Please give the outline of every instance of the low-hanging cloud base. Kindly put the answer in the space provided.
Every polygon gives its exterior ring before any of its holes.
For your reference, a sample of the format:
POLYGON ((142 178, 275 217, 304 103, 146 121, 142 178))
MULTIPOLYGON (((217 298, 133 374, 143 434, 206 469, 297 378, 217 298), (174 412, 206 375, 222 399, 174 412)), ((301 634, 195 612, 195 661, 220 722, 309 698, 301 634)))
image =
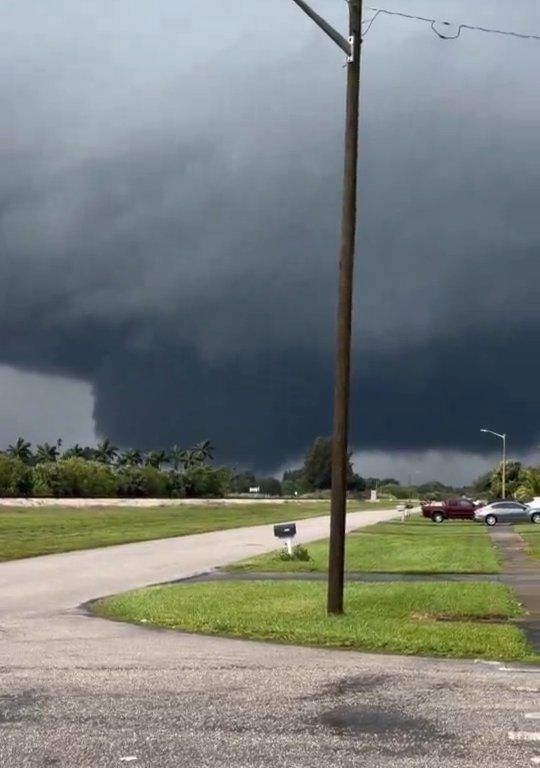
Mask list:
MULTIPOLYGON (((4 45, 1 52, 0 197, 0 364, 87 381, 94 393, 96 430, 121 444, 148 448, 209 438, 218 446, 218 458, 266 469, 299 455, 314 438, 331 430, 336 284, 342 156, 344 79, 340 55, 293 6, 239 0, 234 9, 217 7, 211 22, 193 0, 111 3, 96 15, 94 2, 57 0, 54 13, 44 13, 41 0, 3 8, 4 45)), ((397 19, 379 19, 366 39, 363 61, 360 216, 354 328, 351 441, 358 450, 386 452, 444 450, 476 453, 487 449, 481 426, 508 432, 516 449, 525 452, 538 441, 537 350, 540 344, 540 216, 540 156, 537 151, 539 46, 514 39, 465 34, 452 43, 397 19)), ((503 13, 508 25, 540 28, 540 6, 525 0, 519 12, 496 0, 480 10, 462 2, 443 2, 439 15, 497 27, 503 13)), ((338 25, 344 24, 344 5, 321 0, 321 9, 338 25)))

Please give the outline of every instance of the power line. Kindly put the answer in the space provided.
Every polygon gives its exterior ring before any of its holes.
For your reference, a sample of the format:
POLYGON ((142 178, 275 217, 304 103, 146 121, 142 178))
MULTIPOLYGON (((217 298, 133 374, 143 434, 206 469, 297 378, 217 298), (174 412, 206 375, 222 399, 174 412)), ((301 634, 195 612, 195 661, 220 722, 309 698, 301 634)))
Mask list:
POLYGON ((397 16, 402 18, 424 22, 429 24, 431 29, 440 39, 449 40, 454 40, 460 37, 462 30, 476 31, 486 33, 512 37, 524 40, 529 40, 540 41, 540 35, 532 34, 524 34, 511 31, 472 25, 464 23, 456 24, 449 22, 401 12, 384 9, 369 7, 368 10, 374 12, 374 16, 370 19, 363 22, 368 25, 363 31, 364 38, 369 31, 377 18, 381 15, 397 16), (456 33, 452 35, 447 35, 440 31, 436 26, 451 27, 456 27, 456 33))

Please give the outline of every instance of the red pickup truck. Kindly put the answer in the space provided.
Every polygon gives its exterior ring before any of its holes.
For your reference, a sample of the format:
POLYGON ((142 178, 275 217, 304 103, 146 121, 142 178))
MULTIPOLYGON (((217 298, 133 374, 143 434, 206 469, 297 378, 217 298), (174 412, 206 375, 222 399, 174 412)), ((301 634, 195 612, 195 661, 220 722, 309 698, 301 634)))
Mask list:
POLYGON ((422 504, 421 507, 423 516, 430 519, 434 522, 441 523, 446 520, 451 520, 462 519, 473 520, 475 511, 479 505, 467 499, 460 498, 456 499, 451 499, 440 503, 422 504))

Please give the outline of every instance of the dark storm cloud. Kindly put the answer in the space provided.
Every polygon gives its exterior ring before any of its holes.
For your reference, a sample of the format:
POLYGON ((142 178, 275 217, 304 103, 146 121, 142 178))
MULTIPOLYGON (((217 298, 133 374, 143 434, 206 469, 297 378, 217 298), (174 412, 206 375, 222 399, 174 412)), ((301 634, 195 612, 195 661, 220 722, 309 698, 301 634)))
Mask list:
MULTIPOLYGON (((197 3, 129 3, 118 0, 106 8, 93 2, 55 2, 56 13, 44 15, 37 0, 3 10, 7 38, 1 54, 0 96, 4 115, 0 128, 0 319, 4 333, 0 363, 83 378, 95 386, 97 428, 119 442, 148 446, 211 437, 226 458, 267 466, 298 454, 311 438, 330 429, 336 261, 342 133, 343 79, 340 56, 289 4, 243 2, 216 12, 214 23, 200 17, 197 3)), ((380 18, 366 40, 364 61, 361 212, 355 331, 353 442, 361 448, 477 448, 480 422, 513 431, 514 443, 530 446, 537 437, 534 347, 539 343, 537 288, 540 272, 540 155, 536 152, 540 106, 535 75, 540 59, 540 45, 470 34, 453 43, 441 42, 426 27, 380 18)), ((493 3, 474 20, 465 4, 447 2, 444 15, 500 27, 502 3, 493 3)), ((503 17, 515 28, 540 27, 540 13, 531 1, 528 13, 503 17)), ((342 7, 328 0, 319 4, 340 23, 342 7)), ((410 9, 424 14, 425 2, 410 9)))

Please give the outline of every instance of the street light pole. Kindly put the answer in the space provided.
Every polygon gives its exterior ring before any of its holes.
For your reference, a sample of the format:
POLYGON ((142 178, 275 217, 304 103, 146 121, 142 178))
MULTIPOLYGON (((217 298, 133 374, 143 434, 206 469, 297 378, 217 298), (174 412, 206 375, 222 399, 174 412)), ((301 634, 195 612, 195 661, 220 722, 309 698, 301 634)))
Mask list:
POLYGON ((302 0, 293 0, 347 55, 347 71, 345 145, 342 217, 338 288, 337 341, 332 444, 332 476, 327 608, 328 614, 343 614, 343 606, 348 456, 348 438, 350 391, 350 369, 352 325, 353 280, 356 228, 360 83, 360 69, 362 34, 362 0, 348 0, 349 16, 349 35, 347 40, 317 14, 302 0))
POLYGON ((499 433, 489 429, 482 428, 480 431, 484 433, 488 433, 494 435, 502 440, 502 498, 506 500, 506 433, 499 433))
POLYGON ((503 447, 502 452, 502 493, 503 499, 506 499, 506 434, 502 434, 502 443, 503 447))

